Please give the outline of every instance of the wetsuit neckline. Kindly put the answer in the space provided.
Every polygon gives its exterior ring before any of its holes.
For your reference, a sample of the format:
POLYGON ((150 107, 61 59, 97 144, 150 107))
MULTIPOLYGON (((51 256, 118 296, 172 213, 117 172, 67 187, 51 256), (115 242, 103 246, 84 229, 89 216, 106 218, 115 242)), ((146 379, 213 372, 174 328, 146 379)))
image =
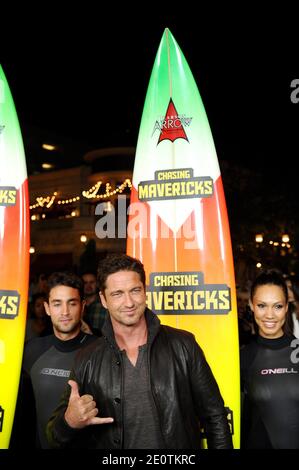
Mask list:
POLYGON ((279 349, 290 345, 290 341, 294 338, 291 336, 284 335, 278 338, 265 338, 259 335, 257 337, 257 343, 270 349, 279 349))
POLYGON ((63 352, 70 352, 77 349, 79 343, 83 343, 85 339, 86 335, 86 334, 81 331, 80 331, 78 335, 75 337, 69 340, 64 341, 60 339, 54 335, 54 346, 59 350, 63 352))

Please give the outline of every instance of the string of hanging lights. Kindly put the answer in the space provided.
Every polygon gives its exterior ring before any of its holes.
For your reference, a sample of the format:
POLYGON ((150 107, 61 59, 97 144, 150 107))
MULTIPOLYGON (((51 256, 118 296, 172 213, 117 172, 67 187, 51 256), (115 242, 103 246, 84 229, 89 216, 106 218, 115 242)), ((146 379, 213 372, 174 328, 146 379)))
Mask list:
MULTIPOLYGON (((105 189, 105 193, 97 194, 103 184, 102 181, 98 181, 94 186, 87 190, 83 190, 81 194, 84 198, 89 199, 103 199, 108 198, 117 194, 121 194, 127 186, 130 190, 132 188, 132 184, 131 180, 127 178, 123 183, 113 190, 110 182, 106 183, 105 189)), ((36 203, 29 206, 30 210, 33 210, 39 207, 46 208, 50 208, 54 203, 58 205, 64 205, 71 204, 80 200, 82 196, 78 195, 65 199, 57 199, 57 194, 56 190, 52 195, 44 196, 40 196, 36 197, 36 203)))

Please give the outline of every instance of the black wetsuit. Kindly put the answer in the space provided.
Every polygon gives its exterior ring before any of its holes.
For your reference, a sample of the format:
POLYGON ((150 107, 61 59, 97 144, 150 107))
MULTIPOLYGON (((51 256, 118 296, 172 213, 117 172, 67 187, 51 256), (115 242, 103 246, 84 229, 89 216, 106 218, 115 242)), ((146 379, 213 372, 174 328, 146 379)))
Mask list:
POLYGON ((40 338, 35 338, 28 342, 25 347, 23 365, 24 370, 30 377, 34 394, 37 419, 38 446, 45 449, 49 447, 45 434, 45 427, 52 413, 58 404, 59 400, 68 380, 75 355, 79 350, 99 338, 95 336, 85 334, 80 331, 79 335, 74 338, 67 341, 59 340, 56 336, 52 335, 40 338))
POLYGON ((276 339, 268 339, 258 336, 248 345, 241 349, 241 381, 244 400, 242 415, 242 448, 299 449, 299 347, 295 338, 286 336, 276 339))

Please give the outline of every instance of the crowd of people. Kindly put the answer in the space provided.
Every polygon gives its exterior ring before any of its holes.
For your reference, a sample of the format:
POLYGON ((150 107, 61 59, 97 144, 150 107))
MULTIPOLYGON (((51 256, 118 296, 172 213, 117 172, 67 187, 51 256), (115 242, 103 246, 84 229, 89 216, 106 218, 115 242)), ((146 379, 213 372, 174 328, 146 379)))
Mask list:
MULTIPOLYGON (((111 255, 100 262, 98 273, 85 272, 80 276, 70 272, 56 272, 47 277, 42 273, 35 284, 30 286, 28 314, 21 381, 11 446, 31 448, 162 449, 196 449, 201 447, 203 432, 209 449, 232 449, 233 443, 225 406, 216 380, 201 348, 191 333, 163 325, 146 305, 145 270, 140 260, 124 255, 111 255)), ((296 352, 299 335, 299 279, 288 277, 276 270, 261 271, 249 288, 237 290, 242 404, 241 423, 241 449, 271 449, 299 448, 299 367, 296 352)))

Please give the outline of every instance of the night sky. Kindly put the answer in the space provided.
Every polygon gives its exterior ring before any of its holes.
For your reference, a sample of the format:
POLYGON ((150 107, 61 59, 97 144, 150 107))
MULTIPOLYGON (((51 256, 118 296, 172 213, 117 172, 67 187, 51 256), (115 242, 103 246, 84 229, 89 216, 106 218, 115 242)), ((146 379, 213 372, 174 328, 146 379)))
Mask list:
POLYGON ((76 10, 75 16, 45 15, 47 22, 24 23, 22 30, 18 32, 20 39, 14 46, 9 40, 1 43, 1 62, 13 94, 22 129, 26 132, 27 126, 36 126, 86 143, 91 148, 118 145, 136 145, 144 100, 155 56, 165 27, 169 27, 183 52, 195 78, 207 112, 219 159, 232 161, 241 166, 256 167, 273 176, 280 174, 294 175, 293 167, 299 152, 298 126, 299 120, 299 105, 291 102, 291 80, 299 78, 295 11, 267 11, 262 16, 261 11, 227 11, 212 10, 208 13, 186 14, 187 6, 163 15, 157 12, 158 4, 152 4, 149 12, 150 17, 135 10, 141 21, 131 18, 132 11, 120 12, 100 15, 91 10, 76 10))

